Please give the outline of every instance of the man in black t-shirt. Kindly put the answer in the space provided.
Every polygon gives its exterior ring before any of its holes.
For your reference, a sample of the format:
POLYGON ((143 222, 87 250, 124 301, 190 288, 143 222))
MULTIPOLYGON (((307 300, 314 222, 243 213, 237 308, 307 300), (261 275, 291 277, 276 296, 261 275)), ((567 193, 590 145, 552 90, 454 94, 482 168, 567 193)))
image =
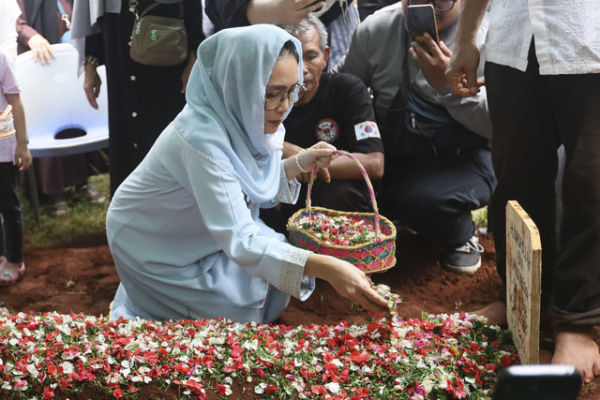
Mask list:
MULTIPOLYGON (((337 148, 353 154, 361 163, 375 186, 382 177, 384 170, 384 152, 369 93, 363 82, 358 78, 348 74, 332 74, 324 72, 329 58, 329 48, 327 44, 327 32, 321 21, 311 14, 297 25, 282 27, 287 31, 299 39, 302 43, 304 74, 304 86, 306 90, 284 122, 286 133, 283 152, 285 159, 320 141, 328 142, 337 148)), ((371 198, 362 174, 353 160, 347 157, 340 156, 334 160, 328 168, 331 178, 330 184, 318 179, 314 184, 311 198, 312 204, 332 209, 347 211, 372 211, 371 198)), ((262 211, 261 217, 268 225, 283 233, 288 218, 298 209, 304 207, 306 188, 304 184, 297 205, 281 205, 279 209, 262 211)), ((308 176, 304 176, 302 180, 307 181, 308 176)))

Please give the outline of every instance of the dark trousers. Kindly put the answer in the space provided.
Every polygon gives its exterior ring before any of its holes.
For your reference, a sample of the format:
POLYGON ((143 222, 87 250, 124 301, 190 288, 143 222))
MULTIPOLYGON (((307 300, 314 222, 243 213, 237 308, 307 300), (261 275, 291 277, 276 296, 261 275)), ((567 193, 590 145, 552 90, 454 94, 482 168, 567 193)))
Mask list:
POLYGON ((490 222, 496 245, 498 272, 504 281, 506 264, 505 223, 505 205, 508 200, 517 200, 530 215, 538 227, 542 243, 542 289, 543 305, 549 307, 553 324, 600 324, 600 74, 564 75, 539 75, 539 67, 532 47, 526 72, 486 62, 485 77, 493 130, 493 162, 498 182, 490 207, 490 222), (562 217, 558 245, 556 231, 556 208, 555 182, 557 171, 557 149, 560 144, 564 145, 566 159, 562 187, 562 217))
POLYGON ((428 241, 444 248, 454 248, 464 244, 474 233, 471 211, 487 205, 496 182, 492 167, 490 150, 481 146, 463 150, 457 154, 447 154, 426 160, 406 162, 400 162, 395 168, 386 170, 386 177, 383 184, 385 200, 383 212, 386 217, 400 220, 428 241))
MULTIPOLYGON (((365 182, 361 180, 356 180, 332 179, 331 183, 327 184, 320 180, 315 182, 312 189, 311 200, 312 206, 317 206, 340 211, 373 212, 371 199, 365 182)), ((266 225, 281 233, 286 234, 286 225, 290 217, 298 210, 305 207, 306 197, 307 185, 303 183, 297 204, 287 204, 281 203, 278 207, 270 209, 262 209, 260 213, 260 218, 264 221, 266 225)), ((375 189, 377 186, 377 182, 372 182, 375 189)))
POLYGON ((17 169, 12 162, 0 162, 0 215, 1 219, 0 224, 0 255, 5 255, 9 262, 14 263, 20 263, 23 259, 23 221, 21 208, 16 189, 17 185, 17 169))

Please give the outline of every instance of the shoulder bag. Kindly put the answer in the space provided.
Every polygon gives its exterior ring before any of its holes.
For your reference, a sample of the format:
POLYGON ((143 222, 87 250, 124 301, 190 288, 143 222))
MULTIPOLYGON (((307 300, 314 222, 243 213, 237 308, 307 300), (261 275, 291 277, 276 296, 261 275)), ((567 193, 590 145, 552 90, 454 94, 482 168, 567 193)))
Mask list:
POLYGON ((143 65, 156 66, 170 66, 179 65, 187 59, 188 55, 188 38, 183 19, 183 4, 179 2, 179 18, 175 18, 152 15, 147 15, 149 11, 162 4, 155 2, 144 9, 141 15, 138 15, 135 5, 138 1, 132 0, 130 4, 134 11, 136 16, 132 31, 131 38, 130 56, 132 60, 143 65))

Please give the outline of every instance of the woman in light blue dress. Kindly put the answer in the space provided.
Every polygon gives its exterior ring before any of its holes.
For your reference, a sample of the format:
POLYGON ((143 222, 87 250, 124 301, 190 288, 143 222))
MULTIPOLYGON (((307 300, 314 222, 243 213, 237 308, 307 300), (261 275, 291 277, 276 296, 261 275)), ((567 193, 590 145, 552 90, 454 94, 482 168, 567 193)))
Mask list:
POLYGON ((266 226, 259 218, 259 208, 297 200, 299 184, 294 177, 316 166, 327 168, 334 149, 330 144, 320 143, 293 158, 281 160, 284 131, 282 122, 289 112, 302 82, 301 43, 282 30, 272 25, 255 25, 248 27, 224 30, 206 39, 198 49, 198 59, 192 71, 186 92, 187 105, 171 124, 164 130, 144 160, 118 188, 108 210, 107 221, 108 241, 121 282, 111 306, 111 318, 194 319, 222 317, 241 322, 266 322, 276 319, 287 305, 291 295, 305 301, 315 289, 315 277, 327 280, 339 294, 371 310, 381 310, 387 302, 372 289, 364 273, 345 261, 299 249, 287 243, 284 237, 266 226))

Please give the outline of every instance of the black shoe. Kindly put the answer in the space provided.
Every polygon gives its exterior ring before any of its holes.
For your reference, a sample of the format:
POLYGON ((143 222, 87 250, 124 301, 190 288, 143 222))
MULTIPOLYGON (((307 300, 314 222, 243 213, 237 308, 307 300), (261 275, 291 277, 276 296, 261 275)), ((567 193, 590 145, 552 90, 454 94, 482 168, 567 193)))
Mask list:
POLYGON ((449 249, 443 252, 443 264, 444 268, 456 273, 473 275, 478 270, 481 264, 481 254, 485 249, 479 244, 477 236, 472 236, 466 243, 454 249, 449 249))

